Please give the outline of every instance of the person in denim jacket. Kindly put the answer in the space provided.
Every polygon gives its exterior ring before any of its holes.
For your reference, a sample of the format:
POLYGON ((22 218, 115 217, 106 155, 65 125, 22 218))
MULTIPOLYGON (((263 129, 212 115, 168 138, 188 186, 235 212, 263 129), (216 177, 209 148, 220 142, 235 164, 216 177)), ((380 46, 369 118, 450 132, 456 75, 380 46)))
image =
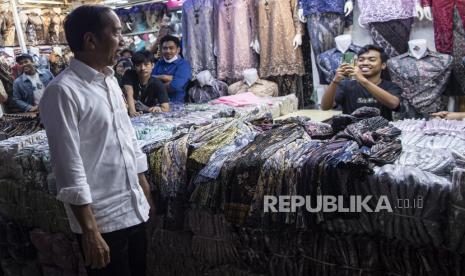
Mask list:
POLYGON ((22 112, 38 112, 38 106, 45 88, 53 78, 52 73, 48 70, 40 70, 35 68, 34 65, 32 56, 25 54, 17 56, 16 61, 21 67, 23 73, 13 82, 13 95, 12 100, 15 106, 22 112))

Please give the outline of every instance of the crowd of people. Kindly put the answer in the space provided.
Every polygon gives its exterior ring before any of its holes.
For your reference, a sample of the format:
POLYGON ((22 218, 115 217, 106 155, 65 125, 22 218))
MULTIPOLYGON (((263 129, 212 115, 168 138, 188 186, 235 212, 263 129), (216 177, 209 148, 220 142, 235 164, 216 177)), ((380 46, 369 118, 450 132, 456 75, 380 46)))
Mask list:
MULTIPOLYGON (((129 115, 133 117, 143 113, 166 112, 170 110, 169 103, 181 103, 185 102, 186 88, 193 75, 189 63, 180 56, 180 41, 176 36, 167 35, 161 39, 162 51, 162 58, 156 62, 152 52, 145 50, 134 52, 128 49, 118 50, 118 60, 115 66, 112 66, 114 74, 122 91, 127 104, 129 115)), ((28 54, 22 54, 16 57, 16 62, 20 66, 22 74, 14 81, 13 87, 12 104, 13 108, 19 112, 39 112, 39 104, 45 88, 55 76, 48 70, 35 68, 33 57, 28 54)), ((0 103, 6 102, 8 98, 6 93, 1 93, 0 98, 0 103)))

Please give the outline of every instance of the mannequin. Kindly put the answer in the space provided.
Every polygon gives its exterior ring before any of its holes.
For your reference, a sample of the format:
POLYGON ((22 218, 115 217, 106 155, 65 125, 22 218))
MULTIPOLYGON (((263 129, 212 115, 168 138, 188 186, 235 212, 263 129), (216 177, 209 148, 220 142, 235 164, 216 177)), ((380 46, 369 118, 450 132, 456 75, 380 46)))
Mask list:
POLYGON ((221 81, 215 79, 212 75, 210 71, 206 70, 198 73, 196 77, 197 82, 196 85, 190 88, 188 93, 191 102, 198 103, 205 103, 211 100, 224 96, 228 96, 228 88, 227 84, 221 81))
POLYGON ((418 59, 422 58, 425 54, 427 50, 427 43, 426 39, 418 39, 414 40, 410 40, 408 43, 409 47, 409 51, 410 55, 418 59))
POLYGON ((441 98, 448 84, 452 69, 452 56, 429 51, 427 47, 427 41, 424 39, 417 39, 408 41, 409 48, 409 52, 388 60, 388 67, 393 82, 402 88, 401 118, 421 118, 435 112, 443 110, 441 98))
POLYGON ((352 39, 351 35, 347 34, 345 35, 341 35, 336 37, 335 39, 336 47, 339 51, 343 53, 347 52, 347 51, 352 43, 352 39))
POLYGON ((250 68, 252 69, 247 69, 243 71, 244 82, 250 87, 257 82, 258 78, 259 80, 258 71, 254 68, 250 68))
POLYGON ((206 85, 212 86, 214 79, 210 71, 206 70, 205 71, 199 72, 196 77, 198 82, 200 86, 200 87, 204 87, 206 85))
POLYGON ((351 54, 349 55, 356 56, 359 51, 360 51, 361 47, 352 44, 352 36, 347 34, 345 35, 336 36, 335 41, 336 47, 318 55, 316 61, 320 74, 320 84, 324 85, 329 84, 332 80, 337 69, 340 65, 346 52, 351 54))
POLYGON ((257 69, 253 68, 249 68, 242 72, 243 80, 230 85, 228 91, 229 95, 233 95, 242 93, 251 92, 257 96, 274 96, 272 97, 278 96, 279 93, 277 84, 271 81, 264 80, 259 78, 257 69))

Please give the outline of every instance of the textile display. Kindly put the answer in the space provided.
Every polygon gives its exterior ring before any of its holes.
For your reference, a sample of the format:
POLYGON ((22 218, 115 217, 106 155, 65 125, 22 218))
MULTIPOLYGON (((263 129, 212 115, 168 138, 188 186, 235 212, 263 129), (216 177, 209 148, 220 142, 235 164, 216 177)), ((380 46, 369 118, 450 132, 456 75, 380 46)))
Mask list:
POLYGON ((302 34, 302 25, 299 20, 297 15, 298 5, 297 0, 264 0, 258 2, 258 34, 260 46, 260 64, 259 73, 260 77, 264 78, 272 76, 295 75, 304 75, 304 69, 301 48, 294 49, 293 40, 296 34, 302 34))
POLYGON ((218 79, 230 82, 239 80, 244 70, 250 68, 257 68, 258 64, 258 58, 250 46, 251 42, 257 37, 257 21, 255 0, 242 0, 238 1, 226 0, 215 1, 215 13, 214 17, 215 23, 215 46, 217 50, 216 54, 217 58, 217 75, 218 79))
POLYGON ((208 70, 216 77, 216 62, 214 52, 214 2, 213 0, 189 0, 184 2, 183 7, 183 14, 182 19, 183 33, 182 37, 183 41, 183 45, 189 45, 189 47, 183 47, 183 57, 191 63, 193 74, 194 76, 201 71, 208 70))
MULTIPOLYGON (((315 60, 317 60, 318 56, 323 53, 335 47, 335 37, 342 35, 344 31, 345 19, 344 14, 330 13, 316 13, 308 16, 307 20, 307 25, 308 31, 310 35, 310 40, 314 54, 315 60)), ((317 67, 319 74, 320 84, 329 84, 321 68, 317 67)))
MULTIPOLYGON (((329 84, 334 78, 335 73, 337 69, 341 64, 345 53, 340 52, 337 48, 332 48, 318 55, 316 59, 317 65, 321 73, 320 84, 329 84)), ((351 43, 347 52, 357 54, 362 48, 351 43)))
POLYGON ((392 58, 387 63, 392 81, 402 88, 402 117, 409 118, 423 117, 429 114, 443 110, 443 106, 441 97, 446 89, 452 69, 453 57, 446 54, 442 54, 428 50, 421 59, 417 59, 408 53, 392 58))
POLYGON ((413 22, 413 18, 409 18, 405 19, 401 19, 393 20, 386 22, 374 22, 369 24, 369 29, 375 45, 382 47, 389 57, 394 57, 407 52, 408 50, 408 43, 410 36, 412 26, 413 22))
POLYGON ((433 22, 434 26, 435 45, 438 52, 448 54, 452 54, 453 51, 454 39, 453 31, 454 27, 454 10, 457 9, 458 13, 462 20, 462 25, 465 20, 465 1, 461 0, 452 1, 448 0, 421 0, 422 6, 427 7, 431 7, 434 20, 433 22))
MULTIPOLYGON (((149 168, 147 175, 157 200, 157 213, 149 247, 148 275, 172 275, 186 273, 190 275, 216 275, 221 272, 236 275, 326 275, 360 273, 371 275, 389 274, 396 275, 456 275, 463 272, 464 231, 461 193, 463 178, 460 169, 465 168, 465 122, 437 120, 406 120, 389 123, 376 108, 363 107, 348 115, 334 116, 330 123, 318 123, 303 117, 291 118, 272 124, 272 114, 297 110, 295 94, 291 96, 267 98, 261 104, 242 107, 206 104, 174 105, 169 113, 147 114, 132 119, 139 145, 148 156, 149 168), (310 213, 299 207, 295 213, 263 213, 263 199, 264 195, 307 195, 313 198, 318 195, 341 195, 347 198, 352 195, 380 197, 385 196, 394 204, 399 198, 422 199, 422 206, 377 213, 310 213)), ((0 165, 0 212, 44 231, 70 233, 63 206, 54 197, 54 185, 45 133, 40 131, 26 136, 16 136, 0 142, 2 161, 0 165)), ((53 241, 65 239, 60 235, 49 235, 37 230, 30 233, 34 245, 39 251, 39 260, 55 269, 71 269, 77 276, 80 260, 73 255, 53 249, 53 241), (50 256, 58 251, 61 255, 50 265, 50 256)), ((73 249, 73 240, 65 248, 73 249)), ((377 202, 368 204, 373 208, 377 202)))

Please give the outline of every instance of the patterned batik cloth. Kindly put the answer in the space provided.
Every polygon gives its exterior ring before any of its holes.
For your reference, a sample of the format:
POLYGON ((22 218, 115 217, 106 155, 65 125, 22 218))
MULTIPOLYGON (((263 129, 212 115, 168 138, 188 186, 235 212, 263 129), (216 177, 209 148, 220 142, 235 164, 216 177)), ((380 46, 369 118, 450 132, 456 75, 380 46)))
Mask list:
MULTIPOLYGON (((322 53, 317 57, 317 63, 320 74, 323 78, 320 78, 320 84, 329 84, 333 80, 335 73, 337 69, 341 64, 344 53, 340 52, 337 48, 333 48, 322 53)), ((356 54, 360 51, 361 47, 351 44, 347 52, 350 52, 356 54)))
POLYGON ((386 22, 394 20, 403 19, 408 19, 414 17, 414 12, 415 4, 416 0, 357 0, 357 5, 360 11, 360 15, 358 19, 360 25, 365 25, 376 22, 386 22))
POLYGON ((205 103, 217 98, 228 95, 228 86, 225 82, 214 80, 211 85, 206 85, 202 87, 198 84, 190 88, 188 92, 189 96, 190 102, 197 103, 205 103))
POLYGON ((450 87, 446 91, 445 95, 450 96, 465 96, 465 63, 463 62, 463 58, 465 55, 465 29, 461 18, 459 14, 457 9, 455 9, 454 18, 454 32, 453 50, 452 75, 450 81, 450 87))
POLYGON ((244 70, 251 68, 257 68, 258 64, 258 59, 250 45, 256 37, 257 22, 256 7, 253 0, 241 0, 237 1, 227 0, 219 0, 215 2, 215 12, 214 16, 215 22, 215 44, 217 51, 217 78, 221 80, 235 81, 240 79, 244 70))
POLYGON ((240 81, 230 85, 228 89, 229 95, 234 95, 242 93, 251 92, 257 96, 265 97, 266 96, 270 96, 274 97, 278 96, 279 91, 278 90, 278 86, 275 82, 259 79, 254 83, 254 84, 250 86, 244 81, 240 81))
POLYGON ((259 74, 261 78, 266 78, 272 76, 297 75, 303 75, 305 71, 303 63, 302 53, 300 47, 294 50, 293 41, 296 35, 302 33, 302 25, 298 17, 298 7, 297 0, 258 0, 258 31, 260 46, 260 63, 259 74))
POLYGON ((435 40, 435 45, 438 52, 443 53, 451 54, 453 52, 454 40, 453 30, 454 26, 454 9, 456 8, 460 17, 465 21, 465 0, 421 0, 421 4, 432 8, 435 40))
MULTIPOLYGON (((307 26, 310 36, 310 43, 311 43, 315 59, 316 61, 319 55, 335 47, 335 37, 343 34, 344 30, 345 20, 344 15, 339 14, 335 13, 325 13, 323 14, 312 14, 308 16, 307 21, 307 26)), ((326 76, 322 71, 320 67, 317 66, 320 82, 322 84, 328 84, 326 76)))
POLYGON ((452 57, 448 55, 436 53, 428 50, 421 59, 417 59, 408 53, 393 58, 388 61, 388 66, 393 82, 402 87, 402 101, 401 116, 406 117, 420 117, 425 116, 431 113, 440 111, 442 107, 440 98, 445 90, 452 70, 452 57))
POLYGON ((182 38, 184 47, 183 48, 183 55, 186 60, 188 60, 192 67, 193 75, 195 76, 200 72, 206 70, 210 71, 215 78, 216 76, 216 62, 213 49, 214 47, 214 17, 213 0, 189 0, 184 2, 183 6, 182 27, 183 34, 182 38))
POLYGON ((411 29, 413 22, 413 18, 408 18, 406 19, 401 19, 393 20, 386 22, 378 22, 370 23, 369 26, 371 34, 374 44, 379 46, 383 48, 390 58, 406 53, 408 50, 408 42, 410 37, 411 29))

